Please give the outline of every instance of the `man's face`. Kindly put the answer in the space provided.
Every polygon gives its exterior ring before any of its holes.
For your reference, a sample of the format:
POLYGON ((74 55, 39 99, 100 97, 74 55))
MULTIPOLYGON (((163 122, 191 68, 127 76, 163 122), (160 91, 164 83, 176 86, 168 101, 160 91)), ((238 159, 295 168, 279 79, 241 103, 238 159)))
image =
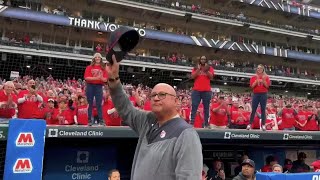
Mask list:
POLYGON ((165 113, 172 110, 172 109, 176 109, 176 108, 178 105, 178 100, 175 95, 173 91, 172 93, 171 90, 166 87, 162 86, 155 86, 155 87, 152 91, 150 96, 151 100, 151 102, 152 112, 157 113, 165 113))
POLYGON ((187 106, 188 104, 188 103, 187 99, 183 99, 182 102, 182 106, 187 106))
POLYGON ((217 102, 220 103, 224 102, 224 97, 219 97, 217 102))
POLYGON ((54 102, 53 101, 49 101, 48 104, 49 109, 50 108, 54 108, 54 102))
POLYGON ((117 172, 113 172, 111 176, 112 177, 107 178, 110 180, 120 180, 120 173, 116 171, 117 172))
POLYGON ((254 173, 254 168, 251 166, 247 164, 246 164, 242 166, 242 174, 246 177, 252 177, 254 173))
POLYGON ((278 173, 282 173, 282 169, 279 167, 274 167, 273 172, 278 173))
POLYGON ((14 86, 10 85, 6 85, 5 84, 4 89, 7 94, 11 94, 13 92, 14 88, 14 86))
POLYGON ((32 88, 30 87, 35 85, 35 81, 33 80, 29 80, 27 84, 28 88, 32 88))

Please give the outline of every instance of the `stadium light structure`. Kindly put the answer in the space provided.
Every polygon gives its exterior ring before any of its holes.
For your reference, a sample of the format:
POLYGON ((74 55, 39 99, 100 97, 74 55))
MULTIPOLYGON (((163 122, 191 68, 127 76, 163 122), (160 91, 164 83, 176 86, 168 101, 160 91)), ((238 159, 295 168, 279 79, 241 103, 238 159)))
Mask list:
POLYGON ((26 68, 30 68, 32 66, 28 65, 27 64, 26 68))

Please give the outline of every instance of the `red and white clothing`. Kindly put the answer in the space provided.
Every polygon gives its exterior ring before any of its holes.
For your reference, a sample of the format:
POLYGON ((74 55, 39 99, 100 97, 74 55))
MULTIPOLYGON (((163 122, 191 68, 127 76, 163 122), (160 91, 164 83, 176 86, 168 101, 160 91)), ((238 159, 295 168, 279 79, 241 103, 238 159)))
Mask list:
MULTIPOLYGON (((108 72, 99 65, 89 65, 88 67, 87 65, 84 76, 85 79, 89 77, 99 77, 108 78, 107 73, 108 72)), ((87 83, 92 84, 98 84, 103 85, 104 83, 103 81, 99 80, 86 80, 87 83)))
POLYGON ((107 100, 103 105, 103 115, 105 122, 107 126, 121 126, 122 119, 121 118, 115 108, 114 105, 111 100, 107 100))
POLYGON ((39 95, 33 95, 29 97, 28 98, 29 91, 27 90, 21 90, 18 96, 18 118, 27 119, 34 119, 32 118, 39 119, 43 119, 42 114, 39 110, 39 107, 43 101, 43 98, 39 95))
POLYGON ((254 117, 254 120, 252 125, 252 129, 260 129, 261 127, 260 121, 261 113, 261 109, 259 106, 256 111, 256 113, 254 117))
POLYGON ((15 109, 17 106, 17 97, 14 93, 8 94, 3 90, 1 91, 0 92, 0 118, 11 118, 15 115, 16 111, 15 109), (12 103, 11 104, 11 105, 8 104, 9 98, 12 103))
POLYGON ((130 96, 129 99, 130 100, 134 107, 138 107, 137 101, 135 96, 130 96))
POLYGON ((77 119, 78 126, 79 125, 88 125, 88 105, 79 105, 76 109, 75 111, 77 119))
POLYGON ((304 131, 306 130, 305 127, 306 124, 308 119, 308 115, 306 111, 302 110, 301 110, 297 113, 296 118, 297 122, 295 127, 300 130, 304 131))
POLYGON ((280 129, 278 127, 278 122, 276 110, 275 108, 267 108, 266 113, 266 121, 265 125, 267 130, 276 130, 280 129))
POLYGON ((46 121, 46 122, 48 125, 52 125, 55 124, 54 119, 53 121, 53 116, 55 109, 56 108, 51 108, 45 107, 47 108, 44 108, 45 113, 44 117, 46 121))
POLYGON ((184 117, 187 123, 188 122, 189 123, 190 122, 190 118, 191 108, 188 106, 182 106, 181 109, 181 113, 184 117))
POLYGON ((311 111, 307 111, 306 114, 308 118, 308 120, 305 126, 305 129, 303 130, 310 131, 318 131, 319 129, 318 122, 315 117, 314 113, 311 111))
MULTIPOLYGON (((264 83, 258 83, 253 89, 253 93, 266 93, 268 92, 268 88, 267 88, 262 84, 264 83)), ((262 76, 255 75, 251 77, 250 82, 250 86, 251 88, 253 84, 256 80, 261 79, 262 79, 262 76)), ((270 81, 269 76, 266 76, 266 82, 269 87, 270 85, 270 81)))
POLYGON ((244 111, 240 111, 237 109, 238 110, 235 109, 231 110, 231 123, 235 125, 248 125, 249 123, 250 112, 244 111))
MULTIPOLYGON (((211 91, 210 79, 204 70, 200 70, 200 71, 199 75, 195 78, 194 83, 194 85, 193 90, 200 91, 211 91)), ((214 70, 211 66, 209 69, 209 71, 213 76, 214 74, 214 70)), ((193 67, 192 74, 196 73, 197 69, 193 67)))
POLYGON ((53 115, 53 124, 60 125, 70 125, 74 124, 74 112, 72 111, 68 108, 64 109, 66 110, 55 109, 53 115))
POLYGON ((280 112, 281 118, 282 116, 282 121, 281 126, 283 129, 290 128, 291 128, 295 127, 296 123, 296 113, 294 109, 292 108, 283 108, 282 112, 280 112))
POLYGON ((272 166, 270 165, 267 165, 263 166, 264 167, 260 170, 263 172, 272 172, 272 166))
POLYGON ((217 126, 227 126, 228 124, 228 119, 227 114, 228 110, 227 106, 223 106, 219 108, 217 112, 213 112, 213 108, 214 109, 220 106, 220 103, 214 103, 213 105, 212 103, 211 110, 211 114, 209 124, 212 125, 210 124, 217 126))
POLYGON ((204 113, 203 108, 204 108, 202 103, 200 104, 199 105, 196 115, 194 123, 194 128, 201 128, 203 127, 204 117, 204 113))
POLYGON ((146 111, 151 111, 152 110, 151 105, 151 101, 150 100, 146 100, 144 104, 143 110, 144 109, 146 111))

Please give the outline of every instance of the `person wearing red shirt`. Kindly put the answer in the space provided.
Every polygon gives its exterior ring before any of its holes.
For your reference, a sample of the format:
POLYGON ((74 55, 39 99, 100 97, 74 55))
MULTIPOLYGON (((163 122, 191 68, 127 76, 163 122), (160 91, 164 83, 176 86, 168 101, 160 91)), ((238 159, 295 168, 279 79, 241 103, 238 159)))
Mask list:
POLYGON ((92 61, 90 65, 86 67, 84 77, 86 81, 86 95, 89 105, 88 112, 88 116, 89 126, 92 126, 95 122, 93 116, 92 118, 93 102, 95 98, 95 100, 98 113, 98 123, 101 125, 105 125, 104 121, 103 120, 102 110, 103 88, 105 82, 106 84, 108 78, 107 73, 105 69, 105 65, 102 61, 102 57, 100 53, 95 53, 92 59, 92 61))
POLYGON ((224 96, 220 96, 217 102, 217 103, 212 104, 211 109, 211 113, 210 120, 209 125, 210 123, 210 128, 227 128, 230 122, 230 114, 228 110, 227 104, 224 100, 224 96))
POLYGON ((45 113, 44 117, 45 115, 45 119, 48 125, 55 124, 53 120, 53 115, 55 108, 55 103, 54 99, 48 99, 48 102, 46 104, 45 113))
POLYGON ((198 108, 195 119, 194 124, 193 123, 194 128, 201 128, 203 127, 204 115, 203 105, 201 102, 198 107, 198 108))
POLYGON ((210 80, 212 80, 214 75, 214 69, 210 66, 209 66, 207 62, 207 58, 203 55, 199 60, 199 62, 196 67, 192 70, 191 78, 194 79, 194 85, 193 90, 191 96, 192 101, 191 116, 190 123, 193 124, 194 122, 198 107, 201 101, 202 101, 204 108, 204 122, 203 127, 208 127, 209 111, 211 98, 212 94, 210 80))
POLYGON ((88 125, 88 104, 85 98, 86 97, 80 96, 78 96, 78 102, 77 107, 75 113, 76 111, 76 121, 78 125, 88 125))
POLYGON ((298 107, 298 112, 296 116, 296 124, 295 129, 301 131, 305 131, 305 126, 307 122, 308 116, 302 104, 301 103, 298 107))
POLYGON ((306 112, 307 118, 307 122, 305 126, 305 130, 308 131, 320 131, 319 123, 319 119, 317 110, 312 107, 314 106, 310 105, 309 104, 308 109, 306 112))
POLYGON ((287 104, 286 107, 281 110, 278 114, 282 119, 281 123, 280 123, 283 130, 290 130, 294 131, 295 130, 296 122, 296 117, 297 113, 295 109, 294 108, 293 109, 291 104, 287 104))
POLYGON ((251 124, 251 128, 254 129, 261 129, 261 109, 262 108, 258 107, 255 114, 253 123, 251 124))
POLYGON ((131 88, 128 89, 129 96, 129 100, 132 102, 133 106, 138 107, 140 107, 141 103, 140 99, 139 92, 141 93, 141 89, 140 87, 136 89, 138 90, 136 91, 131 88))
POLYGON ((238 108, 231 108, 230 114, 231 118, 231 121, 230 128, 237 129, 245 129, 249 123, 249 119, 250 113, 244 110, 244 107, 241 105, 239 105, 238 108))
POLYGON ((191 110, 189 104, 188 106, 188 101, 186 97, 184 97, 182 98, 181 111, 181 117, 187 121, 189 124, 190 120, 190 114, 191 110))
POLYGON ((270 84, 270 80, 268 75, 266 73, 263 65, 259 64, 257 68, 256 73, 255 75, 251 77, 250 82, 250 86, 253 90, 252 105, 252 110, 250 118, 250 122, 248 126, 247 125, 247 130, 251 130, 251 124, 253 123, 257 108, 260 103, 261 111, 261 128, 264 132, 266 129, 265 125, 266 119, 266 113, 267 95, 270 84))
POLYGON ((108 101, 108 106, 107 104, 108 109, 107 110, 107 114, 105 114, 109 117, 106 118, 106 122, 107 126, 121 126, 122 122, 121 118, 116 110, 112 101, 111 96, 109 96, 108 101))
POLYGON ((27 84, 27 90, 21 90, 18 96, 18 118, 27 119, 43 119, 43 117, 39 117, 39 107, 43 102, 43 98, 37 93, 34 80, 29 80, 27 84))
POLYGON ((147 111, 151 111, 152 110, 151 107, 151 103, 150 98, 146 97, 145 102, 143 106, 143 110, 147 111))
POLYGON ((267 106, 266 115, 267 119, 266 117, 266 123, 265 123, 267 131, 268 130, 277 130, 279 129, 278 124, 277 114, 276 109, 272 106, 273 105, 268 103, 267 106))
POLYGON ((11 118, 16 115, 17 101, 17 97, 14 92, 14 83, 11 81, 7 81, 4 85, 4 90, 0 91, 0 118, 11 118))
POLYGON ((60 100, 59 104, 59 108, 54 110, 53 117, 53 124, 60 125, 70 125, 74 124, 75 120, 74 122, 74 112, 69 109, 67 103, 69 102, 66 100, 60 100))
POLYGON ((274 165, 278 163, 275 157, 273 156, 268 156, 266 159, 266 165, 260 170, 263 172, 272 172, 272 169, 273 165, 274 165))

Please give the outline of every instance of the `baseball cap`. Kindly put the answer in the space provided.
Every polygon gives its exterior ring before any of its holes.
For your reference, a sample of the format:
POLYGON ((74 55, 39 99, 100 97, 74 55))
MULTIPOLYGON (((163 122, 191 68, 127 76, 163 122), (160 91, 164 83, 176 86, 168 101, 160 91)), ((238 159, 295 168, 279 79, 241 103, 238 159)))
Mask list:
POLYGON ((245 165, 249 165, 253 167, 254 169, 255 167, 255 162, 253 160, 249 159, 245 159, 241 164, 241 166, 245 165))
POLYGON ((113 53, 115 55, 118 62, 122 60, 126 54, 134 48, 138 43, 140 38, 139 34, 134 28, 125 26, 121 26, 110 34, 110 37, 108 41, 108 47, 106 56, 106 60, 111 64, 113 63, 112 58, 113 53))
POLYGON ((318 161, 315 161, 310 165, 313 166, 315 170, 320 169, 320 160, 316 160, 318 161))
POLYGON ((52 98, 48 99, 48 102, 54 102, 54 99, 50 99, 52 98))

